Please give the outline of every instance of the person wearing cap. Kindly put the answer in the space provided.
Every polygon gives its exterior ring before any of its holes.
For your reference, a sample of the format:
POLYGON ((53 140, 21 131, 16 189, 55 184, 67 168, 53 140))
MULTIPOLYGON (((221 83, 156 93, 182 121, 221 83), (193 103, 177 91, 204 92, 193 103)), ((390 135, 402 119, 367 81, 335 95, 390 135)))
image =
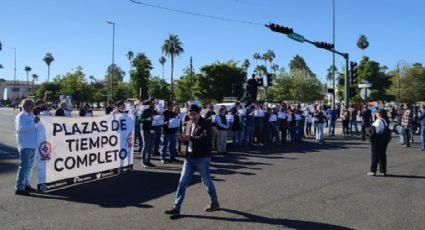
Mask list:
POLYGON ((35 159, 35 150, 37 146, 37 129, 36 125, 40 119, 38 116, 34 116, 33 112, 34 104, 32 100, 27 99, 22 101, 21 108, 22 106, 22 110, 16 117, 15 123, 16 125, 16 133, 19 156, 20 161, 17 176, 15 195, 30 195, 31 192, 36 192, 36 189, 31 187, 30 182, 32 174, 32 170, 35 159))
POLYGON ((142 166, 146 168, 147 167, 152 167, 156 166, 154 165, 150 162, 150 158, 153 152, 153 150, 155 139, 155 129, 152 125, 152 121, 154 120, 154 116, 158 114, 155 110, 155 102, 150 101, 149 108, 144 110, 140 118, 140 120, 142 123, 142 137, 143 141, 142 158, 142 166))
POLYGON ((211 152, 211 122, 200 116, 200 108, 196 105, 191 105, 189 111, 191 120, 187 124, 186 130, 184 132, 180 137, 182 141, 187 143, 187 148, 179 182, 177 189, 176 196, 173 208, 165 211, 164 213, 170 215, 179 215, 180 213, 181 206, 185 197, 185 191, 191 180, 194 171, 197 170, 202 178, 202 181, 206 188, 210 199, 210 204, 205 209, 206 212, 211 212, 219 209, 219 205, 216 190, 210 174, 211 152))

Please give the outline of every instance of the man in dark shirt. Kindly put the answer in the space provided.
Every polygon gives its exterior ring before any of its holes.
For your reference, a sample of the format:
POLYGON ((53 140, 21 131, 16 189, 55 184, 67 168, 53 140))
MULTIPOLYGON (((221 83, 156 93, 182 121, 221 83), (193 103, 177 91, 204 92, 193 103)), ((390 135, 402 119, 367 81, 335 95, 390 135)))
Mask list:
POLYGON ((65 102, 63 102, 60 104, 60 108, 57 109, 55 113, 55 116, 65 116, 65 109, 67 105, 65 102))
POLYGON ((174 128, 169 128, 170 122, 170 120, 174 119, 178 119, 176 114, 173 111, 174 104, 172 102, 168 102, 167 104, 167 108, 168 109, 163 112, 164 120, 164 125, 162 126, 163 134, 164 134, 162 147, 161 150, 161 163, 165 164, 166 162, 166 157, 167 147, 169 150, 170 155, 169 162, 181 162, 176 159, 177 154, 176 145, 177 138, 176 134, 178 129, 178 127, 174 128))
POLYGON ((250 96, 249 98, 250 102, 255 102, 257 97, 257 88, 259 85, 259 83, 257 79, 255 74, 252 74, 252 78, 247 81, 247 84, 248 88, 247 92, 249 92, 250 96))
POLYGON ((187 143, 187 149, 185 159, 180 178, 175 201, 172 209, 165 211, 165 214, 172 215, 179 215, 181 206, 185 196, 185 191, 191 180, 194 171, 197 170, 202 177, 202 181, 206 188, 211 202, 205 209, 206 212, 211 212, 219 209, 219 205, 216 190, 210 174, 211 150, 211 123, 204 118, 200 116, 200 108, 196 105, 192 105, 189 110, 191 119, 188 123, 184 132, 180 138, 182 141, 187 143))
POLYGON ((365 141, 366 139, 366 129, 370 128, 372 121, 372 114, 368 107, 368 105, 365 105, 363 110, 360 115, 362 120, 361 128, 362 136, 362 141, 365 141))
POLYGON ((152 121, 154 120, 154 116, 158 114, 155 110, 155 102, 150 101, 149 106, 149 108, 144 110, 141 116, 140 120, 142 123, 142 135, 144 146, 143 144, 142 155, 142 166, 146 168, 147 167, 152 167, 156 166, 149 162, 150 161, 150 157, 153 151, 154 144, 155 138, 155 130, 153 126, 152 125, 152 121))

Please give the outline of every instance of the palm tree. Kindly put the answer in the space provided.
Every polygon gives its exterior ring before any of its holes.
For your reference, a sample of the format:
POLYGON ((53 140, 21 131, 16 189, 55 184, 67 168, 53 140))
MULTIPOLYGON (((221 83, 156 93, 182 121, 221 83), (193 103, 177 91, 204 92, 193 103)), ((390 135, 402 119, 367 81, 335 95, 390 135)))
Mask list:
POLYGON ((278 64, 274 64, 271 66, 271 70, 272 70, 275 75, 276 73, 279 69, 279 65, 278 64))
POLYGON ((174 62, 174 57, 179 56, 184 52, 184 49, 182 48, 182 44, 180 40, 177 35, 171 34, 169 34, 169 38, 165 40, 162 49, 162 53, 171 58, 171 91, 172 93, 171 98, 175 97, 174 96, 174 80, 173 76, 174 62))
POLYGON ((362 49, 362 56, 364 59, 364 51, 367 47, 368 49, 369 43, 366 36, 362 34, 359 38, 357 42, 357 47, 361 49, 362 49))
POLYGON ((246 72, 250 66, 251 63, 250 62, 248 59, 245 59, 242 64, 241 66, 246 72))
POLYGON ((159 58, 159 62, 162 66, 162 79, 164 79, 164 65, 166 62, 166 58, 164 56, 161 56, 160 60, 159 58))
POLYGON ((262 58, 261 57, 260 53, 256 52, 258 53, 254 53, 253 55, 253 59, 256 61, 256 65, 258 65, 258 60, 262 58))
POLYGON ((129 76, 130 79, 131 77, 131 62, 134 56, 134 54, 131 50, 129 51, 128 51, 127 55, 126 55, 130 63, 129 76))
POLYGON ((48 66, 48 77, 47 82, 49 82, 50 76, 50 65, 54 60, 54 58, 51 53, 48 52, 43 59, 43 60, 48 66))
POLYGON ((32 74, 32 88, 34 88, 34 82, 35 80, 38 81, 38 75, 36 74, 32 74))
POLYGON ((29 92, 29 72, 33 69, 31 67, 27 66, 25 66, 24 69, 25 73, 26 71, 27 79, 27 89, 29 92))
POLYGON ((270 69, 272 69, 272 61, 274 60, 275 56, 275 54, 273 50, 270 49, 266 52, 267 56, 266 54, 267 60, 268 60, 270 65, 270 69))

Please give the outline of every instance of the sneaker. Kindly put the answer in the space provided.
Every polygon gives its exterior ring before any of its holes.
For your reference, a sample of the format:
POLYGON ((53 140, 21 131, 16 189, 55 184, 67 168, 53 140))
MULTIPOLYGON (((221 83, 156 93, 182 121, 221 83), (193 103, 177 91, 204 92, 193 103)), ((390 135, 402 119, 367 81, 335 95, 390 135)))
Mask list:
POLYGON ((30 192, 37 192, 37 189, 33 188, 29 185, 28 184, 25 188, 25 191, 30 192))
POLYGON ((219 208, 219 203, 212 203, 208 205, 205 209, 206 212, 213 212, 219 210, 220 206, 219 208))
POLYGON ((161 163, 164 164, 166 164, 166 161, 163 159, 161 159, 161 163))
POLYGON ((367 175, 370 176, 376 176, 376 173, 372 172, 368 172, 367 175))
POLYGON ((26 196, 30 195, 30 192, 25 190, 15 190, 15 195, 22 195, 26 196))
POLYGON ((385 177, 386 175, 386 173, 379 173, 375 174, 378 176, 382 176, 385 177))
POLYGON ((180 215, 180 211, 176 208, 171 208, 173 209, 165 210, 164 212, 165 214, 170 215, 180 215))

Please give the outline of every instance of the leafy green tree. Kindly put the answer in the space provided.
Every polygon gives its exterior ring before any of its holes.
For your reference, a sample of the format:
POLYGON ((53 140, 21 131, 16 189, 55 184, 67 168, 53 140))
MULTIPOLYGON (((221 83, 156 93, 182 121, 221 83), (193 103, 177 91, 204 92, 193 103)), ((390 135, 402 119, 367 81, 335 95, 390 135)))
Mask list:
MULTIPOLYGON (((425 88, 425 68, 419 63, 413 63, 415 64, 405 66, 405 67, 400 69, 400 103, 416 103, 420 101, 425 101, 425 95, 423 92, 425 88)), ((396 99, 398 91, 397 83, 398 73, 397 69, 389 72, 388 75, 390 76, 392 84, 390 90, 389 88, 389 93, 396 99)))
POLYGON ((173 76, 174 64, 174 59, 176 56, 180 56, 184 52, 183 45, 178 37, 178 35, 173 34, 169 34, 169 38, 165 40, 162 49, 163 54, 171 58, 171 78, 170 76, 171 82, 171 90, 172 94, 171 97, 174 98, 174 80, 173 76))
POLYGON ((130 78, 130 86, 133 92, 133 95, 138 95, 139 93, 139 89, 141 89, 141 97, 144 98, 148 98, 148 82, 150 75, 151 77, 150 71, 153 69, 152 64, 150 60, 145 54, 146 53, 138 53, 132 62, 132 68, 130 78))
POLYGON ((164 66, 166 62, 166 58, 163 56, 162 55, 160 59, 159 60, 160 65, 161 63, 162 69, 162 79, 164 79, 164 66))
POLYGON ((48 75, 47 82, 49 82, 50 76, 50 67, 51 63, 55 60, 53 56, 52 57, 52 53, 48 52, 43 59, 43 61, 47 64, 48 68, 48 75))
MULTIPOLYGON (((383 101, 387 101, 395 99, 387 94, 386 90, 390 88, 391 84, 391 79, 390 81, 391 76, 389 76, 383 71, 378 62, 371 60, 367 57, 364 57, 358 66, 357 70, 359 80, 357 81, 359 82, 364 79, 365 80, 372 84, 371 90, 371 94, 369 100, 378 101, 376 100, 383 101)), ((355 89, 359 87, 354 86, 355 89)))
POLYGON ((247 72, 249 67, 250 67, 251 64, 249 60, 247 59, 246 58, 243 62, 241 67, 246 71, 244 72, 247 72))
POLYGON ((290 76, 286 73, 284 71, 280 71, 275 78, 273 83, 274 83, 272 87, 270 87, 269 93, 269 97, 272 101, 279 102, 286 100, 292 100, 291 88, 292 89, 293 88, 292 84, 292 80, 290 76))
POLYGON ((244 83, 246 76, 245 72, 242 68, 237 66, 237 62, 229 61, 224 63, 218 62, 209 65, 205 65, 201 67, 201 73, 206 77, 205 82, 200 82, 203 83, 205 88, 209 84, 208 88, 205 91, 205 97, 212 100, 221 101, 223 100, 223 97, 227 97, 232 96, 232 89, 233 85, 240 85, 244 83))
POLYGON ((41 84, 40 84, 33 93, 33 94, 36 98, 41 99, 48 101, 57 101, 59 100, 59 96, 60 84, 59 86, 58 82, 45 82, 41 84))
POLYGON ((149 78, 148 89, 148 93, 150 97, 167 100, 168 100, 172 99, 170 98, 171 92, 169 84, 163 79, 159 79, 161 78, 157 77, 158 76, 149 78))
POLYGON ((366 36, 362 34, 357 41, 357 47, 361 49, 362 51, 362 56, 364 59, 364 50, 369 47, 369 43, 366 36))
MULTIPOLYGON (((74 72, 69 72, 65 74, 54 79, 54 83, 57 83, 59 86, 59 95, 71 95, 76 104, 80 104, 84 102, 90 102, 91 97, 94 93, 94 88, 90 87, 87 83, 83 69, 81 66, 78 66, 74 72)), ((58 100, 59 98, 55 99, 58 100)))

